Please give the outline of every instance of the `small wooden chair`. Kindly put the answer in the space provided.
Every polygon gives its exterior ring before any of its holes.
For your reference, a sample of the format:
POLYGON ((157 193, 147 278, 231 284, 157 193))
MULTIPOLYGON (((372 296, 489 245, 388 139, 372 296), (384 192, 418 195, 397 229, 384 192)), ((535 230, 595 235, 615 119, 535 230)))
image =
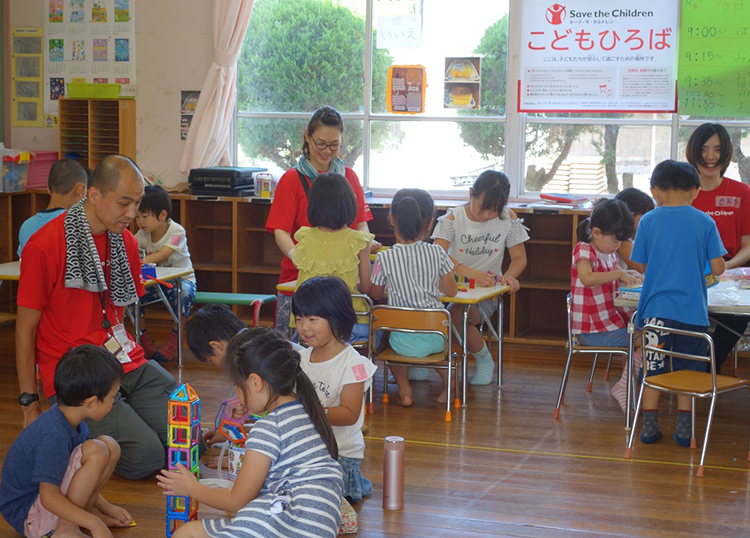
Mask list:
MULTIPOLYGON (((451 352, 451 316, 447 309, 416 309, 383 305, 375 305, 370 312, 369 358, 374 361, 377 357, 383 361, 385 367, 383 377, 384 388, 382 402, 388 404, 387 381, 389 364, 423 366, 448 370, 448 393, 446 401, 445 422, 451 421, 451 395, 453 383, 458 387, 457 376, 457 354, 451 352), (376 336, 381 332, 389 332, 436 334, 443 338, 444 346, 441 352, 424 357, 411 357, 400 355, 386 345, 382 345, 375 349, 376 336)), ((461 406, 456 387, 453 404, 457 408, 461 406)), ((373 397, 371 392, 370 397, 370 413, 373 409, 373 397)))
MULTIPOLYGON (((674 371, 663 374, 642 377, 641 385, 637 401, 635 415, 624 457, 630 460, 636 429, 636 425, 641 408, 644 389, 646 387, 669 393, 687 395, 692 398, 692 421, 691 448, 696 448, 695 437, 695 398, 711 398, 703 446, 696 476, 704 477, 704 463, 712 421, 718 395, 740 389, 750 389, 750 381, 730 376, 716 374, 713 339, 707 334, 648 324, 643 328, 642 341, 642 355, 644 359, 644 373, 646 375, 645 358, 648 351, 659 353, 663 355, 702 362, 710 364, 710 373, 687 370, 674 371), (647 345, 646 334, 650 330, 704 339, 707 343, 709 351, 708 356, 702 356, 682 353, 647 345)), ((750 462, 750 445, 746 456, 750 462)))
POLYGON ((572 362, 572 358, 574 354, 584 354, 593 355, 593 360, 590 374, 586 389, 587 392, 591 392, 592 385, 599 353, 610 355, 605 379, 608 379, 609 368, 611 364, 611 357, 616 354, 623 355, 627 358, 629 353, 627 347, 604 347, 584 346, 579 344, 572 332, 571 319, 571 295, 568 293, 566 302, 567 310, 567 330, 568 336, 566 345, 567 353, 567 358, 561 382, 556 406, 553 415, 555 419, 559 418, 560 408, 564 401, 564 396, 572 362))

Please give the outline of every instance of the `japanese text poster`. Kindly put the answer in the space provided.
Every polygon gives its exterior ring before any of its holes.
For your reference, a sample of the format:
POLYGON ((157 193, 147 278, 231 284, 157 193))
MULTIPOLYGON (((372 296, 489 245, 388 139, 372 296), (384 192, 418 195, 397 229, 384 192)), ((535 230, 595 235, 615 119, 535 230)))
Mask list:
POLYGON ((65 83, 87 83, 132 85, 136 84, 135 43, 135 0, 41 0, 45 8, 44 41, 44 77, 45 81, 44 112, 48 126, 54 126, 58 111, 57 100, 65 94, 65 83))
POLYGON ((518 110, 523 112, 671 112, 676 110, 676 83, 678 0, 632 0, 623 4, 596 0, 570 0, 564 3, 532 0, 522 2, 522 27, 518 110))
POLYGON ((683 0, 679 50, 679 72, 678 81, 680 113, 700 116, 733 117, 750 117, 750 1, 683 0))

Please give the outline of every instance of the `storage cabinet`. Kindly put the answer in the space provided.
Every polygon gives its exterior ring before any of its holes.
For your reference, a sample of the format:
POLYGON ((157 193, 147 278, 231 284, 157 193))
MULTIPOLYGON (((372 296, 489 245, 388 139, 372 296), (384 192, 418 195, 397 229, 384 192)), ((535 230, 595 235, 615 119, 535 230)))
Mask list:
POLYGON ((123 154, 135 160, 136 149, 135 138, 135 101, 131 99, 70 99, 62 98, 59 102, 59 156, 73 158, 92 171, 105 156, 112 154, 123 154))
MULTIPOLYGON (((279 278, 282 255, 265 227, 270 207, 269 199, 219 197, 211 199, 186 195, 173 195, 173 218, 185 227, 199 290, 223 292, 274 293, 279 278)), ((576 242, 575 231, 580 220, 589 216, 587 211, 564 210, 554 213, 542 212, 517 205, 513 209, 529 229, 530 239, 525 245, 528 259, 527 268, 521 276, 521 289, 517 293, 504 296, 504 333, 507 342, 540 345, 563 345, 566 337, 566 321, 565 298, 570 288, 570 269, 572 250, 576 242)), ((24 220, 47 205, 49 198, 42 190, 0 195, 0 222, 8 223, 0 238, 0 261, 16 260, 18 229, 24 220)), ((370 229, 384 245, 393 245, 395 237, 388 221, 389 199, 376 199, 369 202, 374 218, 369 224, 370 229)), ((12 286, 3 286, 1 311, 15 305, 12 286)), ((461 202, 438 201, 438 216, 461 202)), ((249 321, 253 318, 250 307, 237 307, 237 314, 249 321)), ((273 323, 272 308, 263 308, 262 323, 273 323)))

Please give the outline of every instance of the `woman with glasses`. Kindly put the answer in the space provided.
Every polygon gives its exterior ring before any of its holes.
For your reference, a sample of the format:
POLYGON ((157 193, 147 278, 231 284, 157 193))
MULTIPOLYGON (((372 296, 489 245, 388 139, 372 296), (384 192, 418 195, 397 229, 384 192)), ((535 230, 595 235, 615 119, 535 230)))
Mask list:
MULTIPOLYGON (((352 169, 346 166, 338 154, 342 145, 344 129, 342 117, 336 109, 327 106, 320 108, 314 112, 303 134, 302 156, 296 166, 283 174, 276 188, 266 225, 266 229, 273 234, 277 245, 284 256, 281 263, 280 283, 292 281, 297 278, 298 272, 291 260, 295 244, 294 235, 301 226, 310 226, 307 213, 308 203, 308 192, 315 178, 321 173, 334 172, 343 175, 352 187, 357 201, 357 215, 351 227, 358 230, 369 232, 367 222, 373 218, 365 199, 363 190, 358 177, 352 169)), ((276 326, 280 328, 288 326, 289 321, 291 296, 284 295, 278 299, 276 315, 276 326)), ((376 247, 380 246, 377 242, 373 241, 376 247)))

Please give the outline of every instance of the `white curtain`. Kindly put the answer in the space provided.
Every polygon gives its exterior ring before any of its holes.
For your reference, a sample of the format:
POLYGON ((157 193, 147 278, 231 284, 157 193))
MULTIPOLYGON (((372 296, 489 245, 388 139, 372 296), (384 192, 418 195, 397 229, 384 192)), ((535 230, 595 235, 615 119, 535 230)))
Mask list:
POLYGON ((229 147, 229 132, 236 99, 237 60, 247 28, 254 0, 214 0, 214 56, 202 88, 179 167, 183 173, 188 173, 190 169, 204 167, 230 164, 229 147))

